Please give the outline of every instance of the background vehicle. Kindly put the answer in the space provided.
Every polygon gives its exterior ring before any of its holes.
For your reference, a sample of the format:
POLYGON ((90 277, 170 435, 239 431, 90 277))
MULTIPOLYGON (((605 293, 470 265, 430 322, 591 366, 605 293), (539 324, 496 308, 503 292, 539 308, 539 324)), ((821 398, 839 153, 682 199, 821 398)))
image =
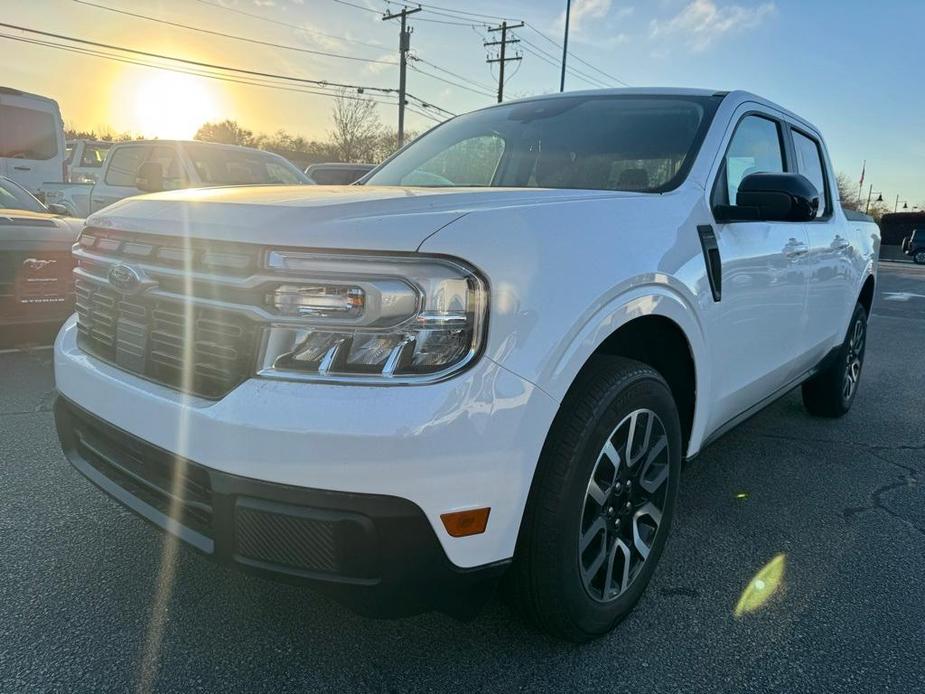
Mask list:
POLYGON ((37 192, 44 181, 67 181, 65 144, 63 124, 57 102, 49 98, 6 87, 0 87, 0 176, 5 176, 19 183, 32 192, 37 192))
POLYGON ((66 162, 70 183, 95 183, 104 163, 106 156, 113 145, 112 141, 100 141, 80 139, 67 142, 67 158, 66 162))
POLYGON ((921 265, 925 264, 925 228, 914 229, 910 236, 903 239, 901 247, 902 251, 907 255, 911 256, 915 263, 921 265))
POLYGON ((345 185, 354 183, 376 167, 370 164, 324 163, 311 165, 305 169, 305 173, 313 183, 321 185, 345 185))
POLYGON ((71 250, 84 220, 64 218, 48 209, 25 189, 8 178, 0 177, 0 346, 7 347, 15 342, 50 341, 60 325, 74 310, 74 303, 71 250))
POLYGON ((125 142, 113 145, 100 170, 97 182, 93 184, 43 184, 41 190, 47 201, 63 205, 74 215, 85 216, 119 200, 146 192, 187 188, 233 185, 269 185, 310 183, 305 175, 284 158, 274 153, 238 146, 192 141, 153 140, 125 142))
POLYGON ((807 120, 746 92, 629 89, 568 93, 502 104, 454 118, 418 138, 355 187, 231 188, 200 193, 173 192, 124 200, 91 217, 76 249, 78 308, 56 341, 57 421, 63 448, 76 469, 130 508, 214 558, 249 570, 309 582, 362 612, 400 614, 434 608, 461 615, 486 596, 502 573, 527 615, 553 634, 580 642, 606 633, 633 608, 655 570, 676 511, 681 461, 797 385, 811 414, 833 418, 847 413, 857 394, 876 275, 879 232, 875 224, 844 215, 822 136, 807 120))

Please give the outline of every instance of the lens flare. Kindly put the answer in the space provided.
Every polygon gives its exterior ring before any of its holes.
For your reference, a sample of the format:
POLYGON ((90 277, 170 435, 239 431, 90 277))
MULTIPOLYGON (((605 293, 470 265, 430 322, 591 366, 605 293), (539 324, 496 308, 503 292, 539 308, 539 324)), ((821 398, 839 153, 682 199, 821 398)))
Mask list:
POLYGON ((782 553, 777 555, 756 573, 744 590, 734 610, 734 616, 738 618, 761 609, 782 584, 785 567, 785 555, 782 553))

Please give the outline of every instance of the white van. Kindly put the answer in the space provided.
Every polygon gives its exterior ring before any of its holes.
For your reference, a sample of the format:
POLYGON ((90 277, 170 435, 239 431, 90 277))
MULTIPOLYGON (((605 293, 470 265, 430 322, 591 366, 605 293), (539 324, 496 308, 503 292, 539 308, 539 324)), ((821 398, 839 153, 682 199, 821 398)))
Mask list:
POLYGON ((63 123, 57 102, 49 98, 0 86, 0 176, 5 176, 17 182, 32 192, 37 192, 44 181, 68 181, 65 161, 66 153, 63 123))

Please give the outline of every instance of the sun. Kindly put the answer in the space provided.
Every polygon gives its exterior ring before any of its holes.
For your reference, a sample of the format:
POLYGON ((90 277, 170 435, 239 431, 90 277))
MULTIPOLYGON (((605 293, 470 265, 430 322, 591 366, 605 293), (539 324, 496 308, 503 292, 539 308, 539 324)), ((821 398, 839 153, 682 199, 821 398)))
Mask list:
POLYGON ((190 75, 170 72, 159 72, 144 78, 133 85, 134 97, 133 129, 149 137, 157 137, 163 139, 190 139, 202 124, 208 121, 222 119, 220 106, 207 80, 190 75))

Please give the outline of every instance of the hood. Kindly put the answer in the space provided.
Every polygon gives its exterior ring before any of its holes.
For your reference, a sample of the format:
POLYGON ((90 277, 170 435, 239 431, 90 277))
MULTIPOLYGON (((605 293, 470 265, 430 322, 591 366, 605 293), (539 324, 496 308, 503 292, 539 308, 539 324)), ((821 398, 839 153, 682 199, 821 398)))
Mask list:
POLYGON ((83 225, 83 220, 62 217, 48 213, 13 209, 0 209, 0 251, 18 248, 24 244, 30 245, 43 244, 60 244, 63 248, 73 246, 83 225))
POLYGON ((428 236, 469 212, 607 197, 630 197, 636 194, 605 191, 491 188, 428 188, 361 186, 241 186, 175 191, 124 199, 87 218, 88 226, 176 236, 187 234, 195 238, 303 247, 359 250, 414 251, 428 236))

